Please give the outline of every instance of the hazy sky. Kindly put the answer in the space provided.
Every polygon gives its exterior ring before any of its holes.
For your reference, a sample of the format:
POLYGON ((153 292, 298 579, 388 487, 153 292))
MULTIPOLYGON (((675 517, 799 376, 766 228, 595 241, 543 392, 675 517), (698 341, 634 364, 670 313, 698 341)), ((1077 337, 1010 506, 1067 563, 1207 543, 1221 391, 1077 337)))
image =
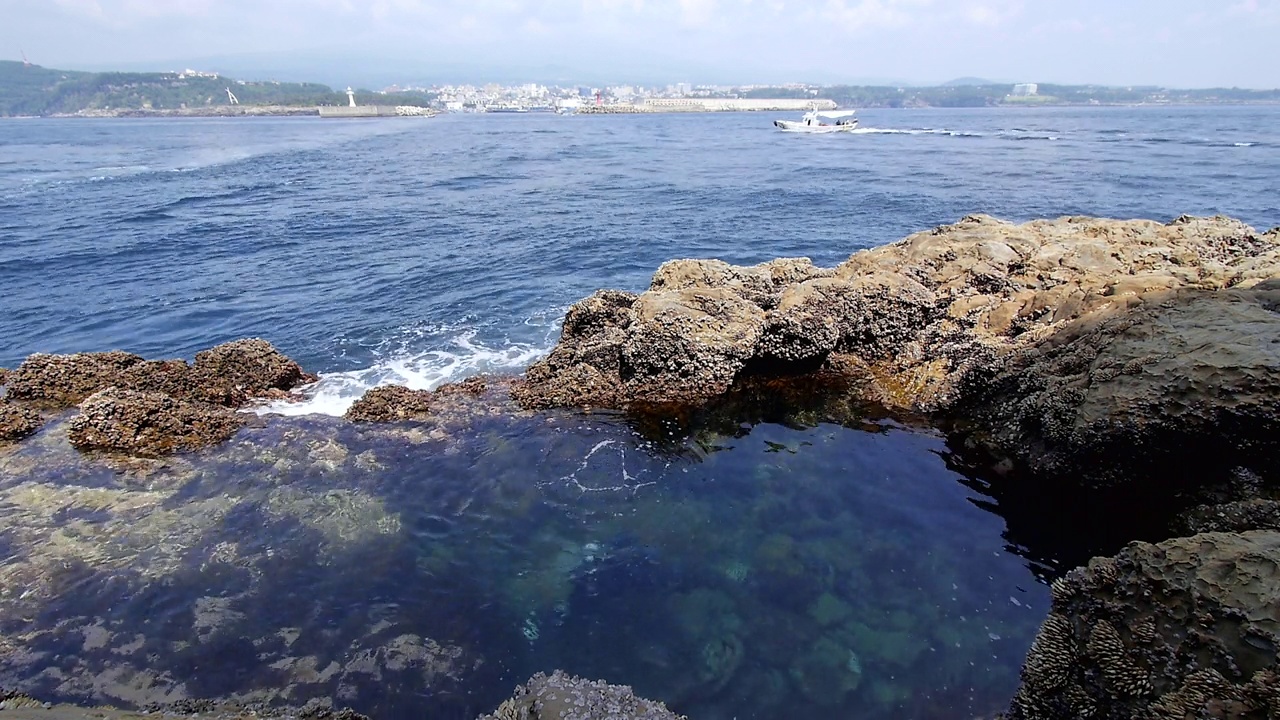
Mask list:
POLYGON ((0 58, 18 59, 20 46, 36 64, 70 69, 149 65, 162 70, 201 60, 242 72, 257 65, 266 73, 288 67, 291 75, 313 63, 318 80, 342 84, 342 73, 391 82, 501 69, 506 76, 545 80, 547 71, 620 81, 829 82, 877 79, 933 83, 967 75, 1010 81, 1280 88, 1280 58, 1274 47, 1280 32, 1280 0, 11 0, 0 0, 0 58))

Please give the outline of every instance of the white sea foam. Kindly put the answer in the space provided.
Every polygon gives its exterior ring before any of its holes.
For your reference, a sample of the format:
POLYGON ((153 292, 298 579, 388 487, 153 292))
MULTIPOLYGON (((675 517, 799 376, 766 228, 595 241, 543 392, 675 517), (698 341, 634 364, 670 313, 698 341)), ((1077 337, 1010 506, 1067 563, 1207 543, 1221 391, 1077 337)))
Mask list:
POLYGON ((481 373, 519 371, 550 350, 548 347, 517 343, 498 348, 491 348, 477 341, 475 331, 465 331, 451 339, 448 349, 393 354, 369 367, 357 370, 321 374, 317 382, 299 389, 305 400, 274 402, 255 409, 260 414, 341 416, 367 390, 384 385, 402 385, 414 389, 433 389, 445 383, 458 381, 481 373))
POLYGON ((1257 144, 1253 142, 1235 142, 1232 146, 1239 147, 1252 147, 1257 144))

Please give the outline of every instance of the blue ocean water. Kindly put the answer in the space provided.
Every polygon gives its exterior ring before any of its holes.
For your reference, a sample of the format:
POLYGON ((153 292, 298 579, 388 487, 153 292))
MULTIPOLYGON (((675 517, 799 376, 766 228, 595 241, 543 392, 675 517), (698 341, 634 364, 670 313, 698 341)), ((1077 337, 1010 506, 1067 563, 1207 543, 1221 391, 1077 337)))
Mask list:
POLYGON ((517 371, 551 346, 566 306, 602 286, 641 290, 658 264, 673 257, 717 257, 740 264, 799 254, 831 266, 856 251, 979 211, 1014 220, 1071 214, 1170 219, 1182 213, 1234 215, 1261 229, 1280 224, 1280 107, 862 111, 862 131, 841 137, 782 135, 764 115, 472 116, 354 121, 300 119, 0 121, 0 365, 14 365, 30 352, 126 349, 151 357, 185 357, 221 341, 259 334, 322 376, 309 401, 286 410, 318 417, 255 423, 233 443, 130 478, 71 453, 53 430, 0 455, 0 579, 29 591, 0 594, 1 685, 79 701, 145 704, 179 691, 202 697, 330 698, 384 718, 475 718, 531 673, 559 668, 634 686, 699 720, 813 717, 973 718, 997 712, 1016 687, 1018 666, 1049 603, 1036 553, 1009 540, 999 506, 950 465, 947 444, 934 433, 881 420, 815 425, 784 416, 658 438, 610 414, 489 418, 464 431, 354 426, 331 418, 368 387, 387 381, 427 387, 482 371, 517 371))
POLYGON ((864 110, 859 134, 815 137, 780 134, 757 114, 644 116, 456 115, 423 120, 315 121, 311 118, 162 120, 0 120, 0 286, 5 287, 0 366, 12 366, 28 353, 124 348, 149 356, 186 356, 218 342, 249 335, 266 337, 313 371, 352 373, 331 378, 310 410, 338 412, 370 384, 394 381, 425 387, 483 369, 518 369, 554 342, 558 318, 569 304, 602 286, 641 290, 660 262, 677 257, 715 257, 741 264, 800 254, 822 264, 837 264, 852 252, 979 211, 1014 220, 1070 214, 1171 219, 1182 213, 1234 215, 1262 230, 1280 223, 1280 107, 864 110))

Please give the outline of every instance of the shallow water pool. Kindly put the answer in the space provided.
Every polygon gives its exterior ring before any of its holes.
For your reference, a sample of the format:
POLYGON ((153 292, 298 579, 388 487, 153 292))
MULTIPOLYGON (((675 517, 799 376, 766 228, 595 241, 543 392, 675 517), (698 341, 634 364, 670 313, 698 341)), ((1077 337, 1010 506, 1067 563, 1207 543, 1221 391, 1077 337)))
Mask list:
POLYGON ((628 685, 696 719, 831 717, 916 718, 991 716, 1012 696, 1022 658, 1048 606, 1048 591, 1001 536, 1006 524, 946 463, 941 437, 887 422, 799 427, 768 423, 654 443, 617 418, 555 415, 481 420, 460 433, 437 427, 362 427, 330 419, 275 419, 245 431, 230 445, 196 456, 116 469, 75 455, 55 427, 0 458, 0 684, 52 699, 140 706, 192 697, 299 704, 318 696, 381 718, 472 718, 491 709, 533 672, 556 669, 628 685))

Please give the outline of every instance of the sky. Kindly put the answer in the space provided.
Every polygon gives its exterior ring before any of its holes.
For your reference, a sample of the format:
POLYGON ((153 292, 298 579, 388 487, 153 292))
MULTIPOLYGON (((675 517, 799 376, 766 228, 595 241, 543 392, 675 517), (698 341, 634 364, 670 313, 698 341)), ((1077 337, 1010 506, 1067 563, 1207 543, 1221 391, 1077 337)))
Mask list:
POLYGON ((1273 49, 1280 30, 1280 0, 9 0, 0 0, 0 59, 20 59, 23 51, 35 64, 62 69, 217 70, 250 79, 315 80, 339 86, 355 83, 371 87, 412 82, 541 81, 637 83, 937 83, 960 77, 980 77, 1002 82, 1280 88, 1280 58, 1273 49))

